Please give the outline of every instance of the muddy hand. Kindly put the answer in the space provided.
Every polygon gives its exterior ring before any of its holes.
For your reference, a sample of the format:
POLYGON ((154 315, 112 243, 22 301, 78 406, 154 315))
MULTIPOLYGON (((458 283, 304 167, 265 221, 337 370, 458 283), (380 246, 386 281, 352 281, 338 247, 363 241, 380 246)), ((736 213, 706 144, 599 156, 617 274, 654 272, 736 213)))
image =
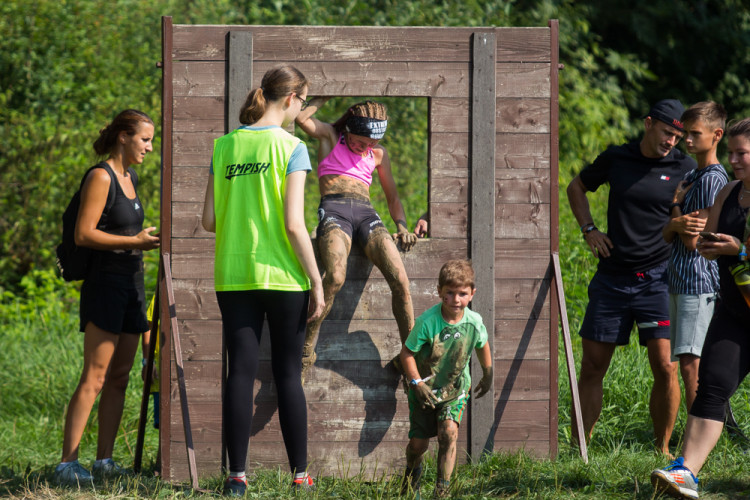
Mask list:
POLYGON ((434 403, 439 401, 437 397, 432 392, 428 386, 423 382, 419 382, 418 385, 414 386, 413 387, 414 392, 417 399, 421 405, 423 409, 428 407, 434 409, 435 407, 434 403))
POLYGON ((405 231, 401 231, 393 235, 393 238, 396 243, 401 242, 401 247, 404 251, 408 251, 416 244, 418 237, 416 234, 405 231))
POLYGON ((489 390, 491 386, 493 375, 493 370, 492 366, 488 367, 483 367, 483 376, 482 378, 474 390, 476 398, 480 398, 484 396, 489 390))

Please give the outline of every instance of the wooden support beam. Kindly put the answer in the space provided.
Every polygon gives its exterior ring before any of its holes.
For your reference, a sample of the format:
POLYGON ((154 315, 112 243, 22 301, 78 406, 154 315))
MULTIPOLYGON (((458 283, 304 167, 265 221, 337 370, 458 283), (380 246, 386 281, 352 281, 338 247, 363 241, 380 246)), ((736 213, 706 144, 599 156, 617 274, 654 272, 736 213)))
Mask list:
MULTIPOLYGON (((471 197, 470 228, 471 239, 470 254, 476 272, 476 283, 477 293, 472 303, 472 309, 481 315, 488 330, 488 342, 492 350, 493 344, 495 316, 495 185, 496 97, 496 37, 494 32, 487 33, 475 32, 473 36, 470 125, 471 129, 470 142, 471 197)), ((473 460, 479 460, 484 453, 492 452, 494 443, 492 428, 494 420, 494 382, 488 392, 482 399, 470 398, 469 425, 469 454, 473 460)), ((475 356, 472 361, 471 374, 474 387, 482 376, 482 369, 475 356)))
POLYGON ((252 61, 253 47, 252 32, 244 31, 230 31, 228 36, 227 93, 226 125, 225 132, 227 133, 235 129, 240 125, 239 116, 240 109, 252 87, 252 77, 253 65, 252 61))

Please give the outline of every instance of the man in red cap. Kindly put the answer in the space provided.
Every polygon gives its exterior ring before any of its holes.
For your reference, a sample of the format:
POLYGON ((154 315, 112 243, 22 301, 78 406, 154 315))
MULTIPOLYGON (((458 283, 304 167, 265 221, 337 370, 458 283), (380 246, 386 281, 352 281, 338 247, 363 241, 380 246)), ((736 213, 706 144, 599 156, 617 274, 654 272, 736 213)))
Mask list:
MULTIPOLYGON (((666 272, 671 247, 662 237, 662 229, 669 220, 671 203, 676 186, 687 172, 696 167, 694 160, 675 148, 684 132, 680 118, 684 110, 679 100, 667 99, 656 102, 644 120, 645 131, 641 139, 617 146, 610 146, 568 184, 567 193, 571 209, 581 228, 583 239, 599 262, 597 271, 589 285, 589 302, 580 332, 583 350, 579 386, 584 431, 589 441, 602 409, 603 381, 617 345, 628 345, 633 324, 637 326, 640 344, 647 348, 649 362, 654 378, 649 407, 653 422, 657 449, 669 456, 669 443, 679 406, 680 392, 676 363, 671 362, 668 299, 666 272), (604 183, 610 184, 606 233, 598 229, 591 214, 586 193, 595 191, 604 183)), ((685 225, 692 223, 687 215, 685 225)))

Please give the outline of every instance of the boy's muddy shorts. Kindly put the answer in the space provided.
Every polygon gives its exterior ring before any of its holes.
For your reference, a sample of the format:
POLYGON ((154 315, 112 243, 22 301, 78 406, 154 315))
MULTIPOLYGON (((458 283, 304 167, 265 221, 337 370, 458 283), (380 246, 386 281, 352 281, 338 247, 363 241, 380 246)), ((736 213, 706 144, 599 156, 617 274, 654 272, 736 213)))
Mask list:
POLYGON ((447 420, 453 420, 460 425, 466 404, 470 396, 466 393, 461 394, 458 398, 445 402, 435 404, 435 409, 429 408, 423 409, 421 405, 414 394, 414 391, 410 389, 408 394, 410 430, 408 436, 410 438, 427 439, 437 436, 439 422, 447 420))

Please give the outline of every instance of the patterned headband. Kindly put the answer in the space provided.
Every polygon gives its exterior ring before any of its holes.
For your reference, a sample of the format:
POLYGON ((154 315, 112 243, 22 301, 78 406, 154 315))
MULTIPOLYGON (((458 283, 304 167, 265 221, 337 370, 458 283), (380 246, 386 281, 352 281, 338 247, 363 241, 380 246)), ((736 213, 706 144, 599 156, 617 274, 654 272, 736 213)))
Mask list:
POLYGON ((352 134, 378 140, 383 138, 385 134, 387 126, 387 120, 380 120, 368 117, 352 116, 347 119, 346 126, 346 131, 352 134))

